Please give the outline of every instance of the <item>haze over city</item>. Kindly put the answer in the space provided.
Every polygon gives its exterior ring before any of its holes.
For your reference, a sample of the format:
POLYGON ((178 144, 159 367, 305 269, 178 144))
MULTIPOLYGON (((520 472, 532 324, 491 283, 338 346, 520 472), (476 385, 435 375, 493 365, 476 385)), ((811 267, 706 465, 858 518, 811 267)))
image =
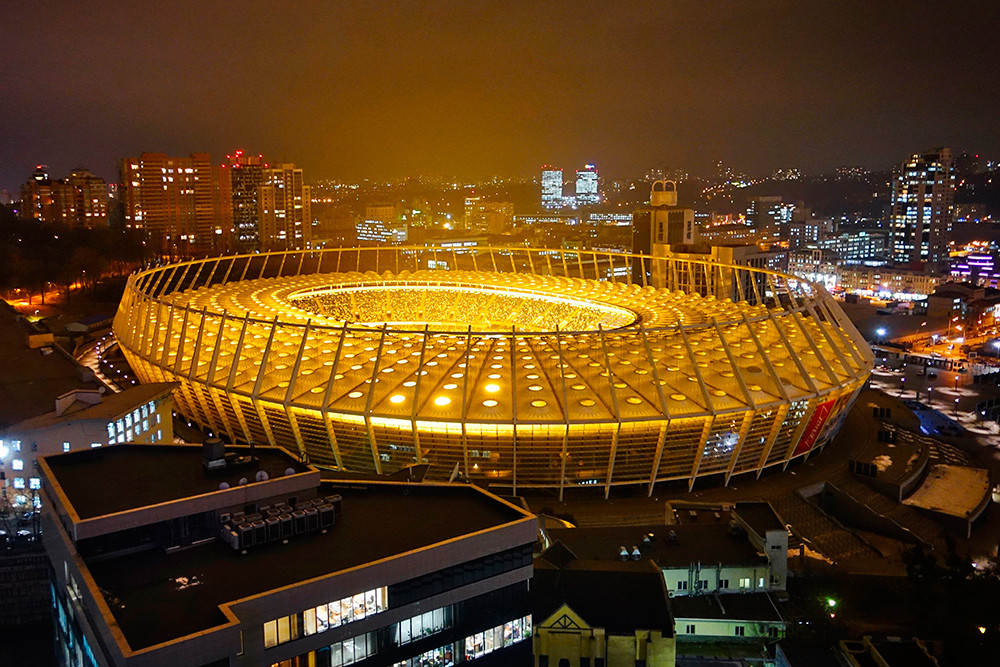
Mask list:
POLYGON ((1000 650, 1000 145, 1000 10, 996 3, 808 2, 117 2, 11 3, 0 12, 0 466, 0 665, 59 667, 467 667, 858 667, 995 667, 1000 650))
POLYGON ((814 175, 847 164, 885 170, 919 147, 946 145, 994 157, 1000 154, 1000 134, 995 131, 1000 89, 990 83, 1000 67, 999 12, 994 3, 913 5, 908 3, 674 2, 672 3, 438 3, 304 2, 234 5, 216 2, 62 4, 10 3, 4 10, 2 91, 0 187, 14 191, 38 162, 60 175, 81 164, 112 183, 121 157, 149 150, 181 155, 204 150, 219 158, 237 148, 295 161, 313 177, 352 180, 435 175, 469 178, 534 175, 540 163, 597 163, 608 177, 632 176, 664 163, 703 173, 719 158, 752 175, 790 166, 814 175))

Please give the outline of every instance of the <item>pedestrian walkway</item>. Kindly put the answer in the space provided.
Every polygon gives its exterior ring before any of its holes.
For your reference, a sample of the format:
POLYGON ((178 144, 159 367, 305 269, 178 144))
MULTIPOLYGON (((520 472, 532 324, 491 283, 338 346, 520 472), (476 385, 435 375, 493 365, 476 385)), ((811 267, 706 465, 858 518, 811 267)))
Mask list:
POLYGON ((638 526, 661 525, 668 523, 667 502, 649 502, 641 504, 631 504, 630 506, 617 508, 613 505, 606 505, 604 511, 574 514, 575 526, 582 527, 629 526, 638 526))
POLYGON ((909 506, 894 501, 890 498, 876 491, 863 482, 845 473, 830 483, 848 496, 894 524, 920 542, 934 549, 940 553, 946 553, 946 544, 943 538, 944 531, 942 527, 930 518, 924 516, 909 506))
POLYGON ((852 531, 847 529, 821 509, 806 500, 796 493, 792 493, 770 500, 772 507, 784 523, 791 526, 792 532, 814 549, 835 563, 853 560, 878 558, 882 555, 873 547, 852 531))

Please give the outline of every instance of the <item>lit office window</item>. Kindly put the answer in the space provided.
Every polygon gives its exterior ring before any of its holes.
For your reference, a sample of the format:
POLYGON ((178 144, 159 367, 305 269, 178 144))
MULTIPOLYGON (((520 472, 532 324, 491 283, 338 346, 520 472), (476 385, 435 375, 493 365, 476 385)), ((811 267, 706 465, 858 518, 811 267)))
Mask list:
POLYGON ((29 479, 29 489, 37 490, 41 488, 40 483, 40 478, 34 477, 29 479))
POLYGON ((442 631, 453 625, 453 612, 452 607, 448 606, 411 617, 396 624, 394 629, 395 633, 394 640, 397 645, 402 645, 442 631))
POLYGON ((24 466, 22 459, 12 459, 12 469, 15 471, 19 471, 23 470, 24 466))

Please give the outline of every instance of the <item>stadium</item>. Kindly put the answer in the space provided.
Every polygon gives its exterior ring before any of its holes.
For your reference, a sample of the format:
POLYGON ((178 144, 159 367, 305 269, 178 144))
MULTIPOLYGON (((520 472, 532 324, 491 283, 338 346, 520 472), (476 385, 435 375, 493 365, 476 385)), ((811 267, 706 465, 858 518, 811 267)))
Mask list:
POLYGON ((871 351, 823 287, 764 269, 621 253, 516 248, 380 247, 225 256, 153 268, 131 275, 114 322, 115 337, 134 371, 143 382, 177 381, 177 411, 206 428, 235 442, 278 443, 320 466, 361 473, 390 474, 416 464, 427 464, 428 479, 463 478, 502 487, 563 489, 584 486, 642 485, 652 495, 656 483, 712 477, 728 484, 731 476, 781 466, 826 444, 838 428, 872 367, 871 351))

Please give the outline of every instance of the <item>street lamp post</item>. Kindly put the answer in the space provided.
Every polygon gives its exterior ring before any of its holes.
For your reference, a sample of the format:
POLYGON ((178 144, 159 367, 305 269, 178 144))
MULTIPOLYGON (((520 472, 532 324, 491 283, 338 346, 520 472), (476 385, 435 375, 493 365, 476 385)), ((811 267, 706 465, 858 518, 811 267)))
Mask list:
POLYGON ((955 399, 955 403, 954 416, 957 418, 959 400, 960 399, 956 397, 955 399))

